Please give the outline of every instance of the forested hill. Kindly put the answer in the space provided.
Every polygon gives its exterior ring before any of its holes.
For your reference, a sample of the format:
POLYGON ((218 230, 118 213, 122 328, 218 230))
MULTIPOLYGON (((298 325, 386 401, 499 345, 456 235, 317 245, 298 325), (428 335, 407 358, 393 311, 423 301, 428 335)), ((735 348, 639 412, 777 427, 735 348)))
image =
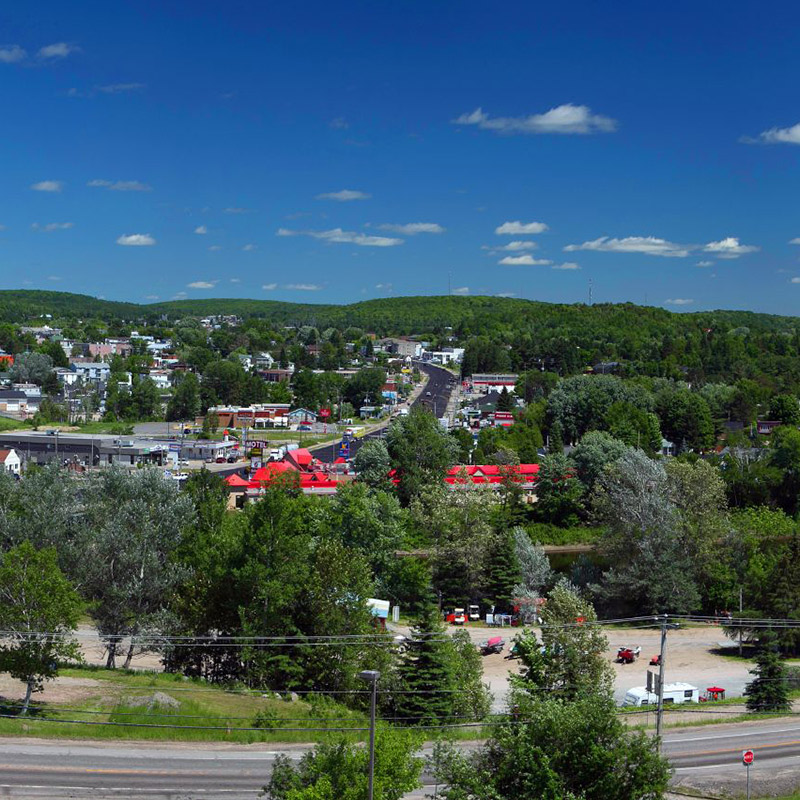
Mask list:
POLYGON ((746 329, 753 333, 795 334, 800 328, 800 318, 741 311, 709 311, 693 313, 675 313, 659 308, 624 304, 568 305, 495 297, 424 296, 377 299, 347 305, 301 304, 264 300, 236 299, 196 299, 147 304, 107 301, 89 296, 62 292, 27 290, 2 290, 0 294, 0 321, 25 324, 49 313, 54 320, 92 319, 138 321, 153 321, 164 316, 172 320, 185 317, 231 314, 245 319, 258 318, 277 324, 344 328, 352 326, 380 334, 444 333, 449 327, 457 337, 494 334, 507 341, 520 334, 574 337, 578 332, 584 340, 613 338, 617 341, 712 331, 716 333, 746 329))

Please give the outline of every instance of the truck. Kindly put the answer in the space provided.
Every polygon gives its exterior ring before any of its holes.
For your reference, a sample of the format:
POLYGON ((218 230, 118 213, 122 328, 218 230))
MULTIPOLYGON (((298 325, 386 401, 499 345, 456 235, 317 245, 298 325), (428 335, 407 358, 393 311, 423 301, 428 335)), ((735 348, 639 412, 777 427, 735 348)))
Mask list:
MULTIPOLYGON (((700 692, 699 688, 684 682, 664 684, 664 697, 663 701, 665 705, 689 703, 700 703, 700 692)), ((655 692, 648 692, 645 686, 630 688, 623 699, 622 706, 639 706, 657 705, 658 697, 655 692)))

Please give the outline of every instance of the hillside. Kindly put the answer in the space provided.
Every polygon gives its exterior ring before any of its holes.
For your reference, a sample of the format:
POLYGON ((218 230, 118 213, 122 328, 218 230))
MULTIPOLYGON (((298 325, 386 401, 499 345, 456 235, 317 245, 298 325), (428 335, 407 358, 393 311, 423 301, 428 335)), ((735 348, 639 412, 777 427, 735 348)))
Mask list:
POLYGON ((655 307, 645 307, 628 304, 567 305, 487 296, 483 297, 426 296, 377 299, 346 305, 315 304, 243 299, 193 299, 147 304, 108 301, 89 296, 62 292, 29 290, 2 290, 0 294, 0 321, 16 323, 29 322, 49 313, 54 320, 92 319, 138 321, 153 321, 163 316, 172 319, 190 316, 234 314, 244 318, 261 318, 280 325, 314 325, 320 328, 354 326, 383 335, 452 331, 458 337, 499 333, 511 338, 521 330, 550 339, 556 335, 574 336, 579 329, 583 338, 606 338, 611 330, 632 338, 663 334, 666 328, 680 333, 710 328, 717 332, 744 328, 763 333, 793 333, 800 325, 800 318, 731 310, 678 313, 655 307))

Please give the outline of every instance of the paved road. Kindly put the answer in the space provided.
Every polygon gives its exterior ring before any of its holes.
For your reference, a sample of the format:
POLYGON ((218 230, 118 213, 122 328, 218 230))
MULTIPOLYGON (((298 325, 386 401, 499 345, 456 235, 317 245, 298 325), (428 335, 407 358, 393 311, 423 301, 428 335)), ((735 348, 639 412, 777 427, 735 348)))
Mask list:
MULTIPOLYGON (((0 797, 23 798, 151 798, 155 800, 187 800, 191 798, 255 800, 280 752, 297 761, 307 749, 304 745, 271 745, 231 746, 201 743, 192 744, 75 742, 16 739, 0 739, 0 797)), ((742 749, 752 748, 757 753, 753 779, 778 770, 800 770, 800 723, 788 719, 690 728, 666 733, 664 751, 673 763, 676 781, 689 775, 738 775, 744 771, 740 761, 742 749)), ((419 790, 408 797, 423 797, 426 790, 419 790)))
MULTIPOLYGON (((411 405, 416 406, 420 405, 428 408, 439 416, 443 415, 447 407, 452 389, 450 382, 453 377, 451 373, 438 366, 418 364, 420 370, 428 376, 428 381, 420 394, 411 405)), ((338 456, 338 442, 333 444, 313 449, 314 456, 324 463, 332 463, 338 456)), ((355 457, 362 443, 367 440, 384 437, 388 423, 384 426, 353 441, 350 447, 350 458, 355 457)))

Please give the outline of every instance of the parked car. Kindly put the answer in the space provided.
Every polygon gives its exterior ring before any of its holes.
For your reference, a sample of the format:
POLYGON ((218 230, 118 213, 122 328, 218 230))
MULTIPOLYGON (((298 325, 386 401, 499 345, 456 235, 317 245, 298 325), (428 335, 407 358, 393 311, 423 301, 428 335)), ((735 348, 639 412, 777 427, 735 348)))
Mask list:
POLYGON ((235 463, 238 461, 238 457, 234 455, 232 455, 227 458, 227 463, 235 463))
POLYGON ((305 424, 300 424, 302 425, 298 425, 297 430, 300 431, 311 431, 312 429, 311 425, 305 424))
POLYGON ((227 460, 225 456, 218 456, 216 459, 216 463, 221 463, 223 464, 227 462, 227 460))

